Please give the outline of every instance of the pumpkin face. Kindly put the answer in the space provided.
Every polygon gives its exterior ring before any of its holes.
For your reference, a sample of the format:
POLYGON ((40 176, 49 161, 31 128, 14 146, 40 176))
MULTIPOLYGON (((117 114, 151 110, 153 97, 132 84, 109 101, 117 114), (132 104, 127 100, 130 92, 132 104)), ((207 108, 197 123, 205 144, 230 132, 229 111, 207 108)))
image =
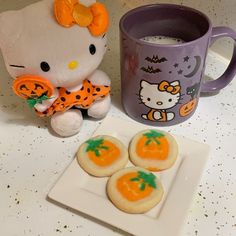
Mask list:
POLYGON ((192 113, 196 107, 197 103, 197 98, 193 98, 195 99, 191 100, 187 103, 182 105, 180 108, 179 112, 180 116, 184 117, 192 113))
POLYGON ((117 181, 117 188, 123 197, 129 201, 138 201, 147 197, 150 196, 154 189, 156 189, 156 185, 155 181, 156 177, 151 172, 150 174, 140 171, 138 172, 131 172, 124 175, 120 177, 117 181))
POLYGON ((167 140, 164 135, 153 130, 150 131, 146 133, 144 133, 137 143, 136 150, 137 153, 140 158, 144 159, 163 160, 167 159, 169 150, 169 145, 167 140))
POLYGON ((161 201, 164 191, 164 190, 160 181, 154 174, 147 170, 142 168, 136 167, 130 167, 123 169, 121 169, 112 175, 108 180, 106 188, 108 196, 112 203, 119 209, 123 211, 128 213, 137 214, 144 213, 151 209, 155 206, 161 201))
POLYGON ((97 139, 95 140, 88 140, 87 142, 88 146, 86 151, 87 151, 88 156, 92 162, 94 162, 97 166, 104 167, 112 165, 119 157, 120 155, 120 151, 118 147, 113 143, 107 140, 101 139, 97 139))
POLYGON ((17 96, 18 96, 25 99, 36 99, 41 97, 44 95, 48 97, 50 97, 53 95, 54 89, 54 88, 49 81, 39 76, 25 75, 26 76, 21 76, 16 79, 13 84, 13 90, 17 96))

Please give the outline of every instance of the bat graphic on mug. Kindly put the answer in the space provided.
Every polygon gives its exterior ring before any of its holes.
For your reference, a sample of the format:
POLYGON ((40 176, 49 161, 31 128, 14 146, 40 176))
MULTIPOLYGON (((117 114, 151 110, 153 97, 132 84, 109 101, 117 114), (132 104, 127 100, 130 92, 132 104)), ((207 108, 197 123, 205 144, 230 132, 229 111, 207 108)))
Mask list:
POLYGON ((146 61, 153 63, 162 63, 168 61, 165 57, 163 57, 159 59, 158 55, 155 56, 154 54, 152 58, 148 57, 145 58, 146 61))
POLYGON ((161 72, 162 71, 158 68, 154 69, 151 65, 151 68, 149 65, 146 69, 146 67, 141 67, 141 71, 142 70, 147 73, 153 74, 161 72))

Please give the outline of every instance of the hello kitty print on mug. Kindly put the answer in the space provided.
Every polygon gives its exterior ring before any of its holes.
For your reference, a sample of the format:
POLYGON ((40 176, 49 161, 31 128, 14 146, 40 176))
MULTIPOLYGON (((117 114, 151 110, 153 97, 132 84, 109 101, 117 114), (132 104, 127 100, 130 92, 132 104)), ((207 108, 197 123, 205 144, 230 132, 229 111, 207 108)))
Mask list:
POLYGON ((168 109, 175 107, 179 102, 181 98, 181 89, 180 82, 177 80, 172 82, 164 81, 163 81, 158 84, 152 84, 144 80, 142 80, 139 95, 141 102, 146 106, 150 108, 150 109, 147 114, 142 114, 142 118, 146 120, 164 122, 173 120, 175 116, 175 113, 173 112, 168 111, 168 109))

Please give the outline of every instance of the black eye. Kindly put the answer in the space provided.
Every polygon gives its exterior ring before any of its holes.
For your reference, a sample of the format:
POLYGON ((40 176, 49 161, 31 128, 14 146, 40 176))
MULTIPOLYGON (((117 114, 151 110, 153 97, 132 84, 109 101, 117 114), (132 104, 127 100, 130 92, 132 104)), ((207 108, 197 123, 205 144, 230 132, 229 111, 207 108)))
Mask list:
POLYGON ((40 66, 42 70, 42 71, 47 72, 50 70, 50 67, 48 63, 46 62, 41 62, 40 66))
POLYGON ((151 99, 149 98, 147 98, 147 101, 151 101, 151 99))
POLYGON ((170 102, 172 102, 172 99, 167 100, 170 102))
POLYGON ((96 48, 94 44, 91 44, 89 47, 90 54, 93 55, 96 53, 96 48))

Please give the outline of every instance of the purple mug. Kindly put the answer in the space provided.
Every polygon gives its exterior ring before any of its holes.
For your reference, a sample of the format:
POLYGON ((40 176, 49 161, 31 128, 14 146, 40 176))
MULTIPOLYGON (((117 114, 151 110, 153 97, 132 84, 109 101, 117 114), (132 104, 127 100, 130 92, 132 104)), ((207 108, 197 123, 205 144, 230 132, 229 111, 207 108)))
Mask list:
POLYGON ((121 61, 121 85, 122 101, 124 109, 130 117, 140 122, 150 125, 165 126, 177 124, 186 120, 193 115, 197 107, 200 92, 212 92, 217 91, 225 87, 232 80, 236 73, 236 43, 231 61, 227 69, 222 76, 213 81, 204 82, 202 79, 204 74, 206 57, 209 46, 217 39, 223 37, 232 37, 236 42, 236 32, 227 27, 217 27, 213 28, 211 23, 207 16, 197 10, 184 6, 168 4, 155 4, 140 7, 132 10, 125 14, 120 21, 121 61), (150 42, 141 39, 148 36, 166 36, 177 39, 182 39, 184 43, 174 44, 163 44, 150 42))

